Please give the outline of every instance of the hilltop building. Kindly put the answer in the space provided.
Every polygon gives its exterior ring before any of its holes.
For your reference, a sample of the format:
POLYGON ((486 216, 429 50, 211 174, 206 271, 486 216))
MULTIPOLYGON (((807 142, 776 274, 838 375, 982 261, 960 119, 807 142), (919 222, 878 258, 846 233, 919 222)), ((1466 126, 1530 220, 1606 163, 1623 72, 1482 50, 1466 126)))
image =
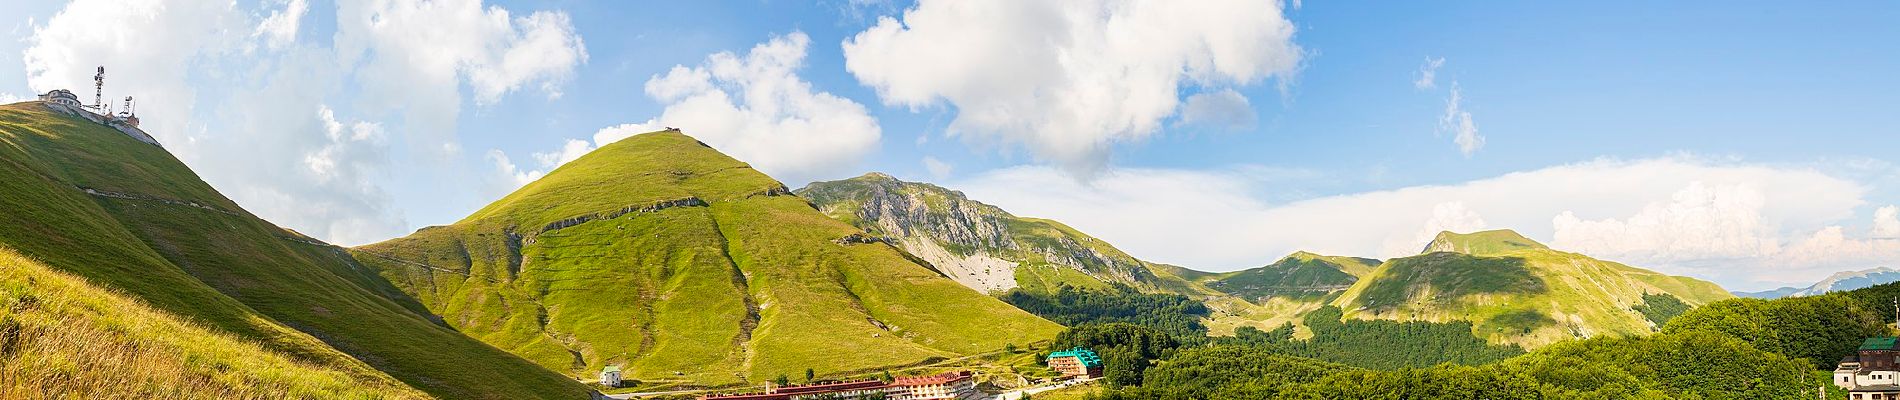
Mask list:
POLYGON ((160 145, 153 137, 139 128, 140 120, 134 112, 132 96, 128 96, 124 98, 123 108, 114 113, 113 109, 118 105, 104 102, 103 97, 104 68, 100 67, 95 78, 95 104, 83 104, 74 92, 64 89, 57 89, 38 95, 38 100, 49 108, 57 112, 78 117, 113 128, 139 141, 154 145, 160 145))
POLYGON ((763 392, 751 393, 708 395, 699 396, 698 400, 868 400, 873 399, 896 400, 973 400, 984 398, 984 394, 976 389, 974 375, 966 370, 919 377, 901 377, 888 383, 877 380, 868 380, 797 385, 779 387, 769 386, 763 392))
POLYGON ((599 383, 608 387, 618 388, 623 380, 620 366, 616 365, 610 365, 603 368, 599 376, 599 383))
POLYGON ((78 99, 75 94, 68 90, 62 89, 56 89, 38 96, 38 100, 50 103, 64 105, 71 107, 82 107, 82 103, 78 99))
POLYGON ((1890 337, 1878 337, 1865 339, 1854 355, 1849 355, 1841 360, 1834 373, 1834 384, 1849 391, 1849 400, 1893 400, 1900 399, 1900 385, 1896 385, 1896 375, 1900 373, 1900 338, 1890 337))
POLYGON ((1094 351, 1078 347, 1067 350, 1054 352, 1047 357, 1046 364, 1052 369, 1060 373, 1063 379, 1087 379, 1100 377, 1102 373, 1103 360, 1094 351))

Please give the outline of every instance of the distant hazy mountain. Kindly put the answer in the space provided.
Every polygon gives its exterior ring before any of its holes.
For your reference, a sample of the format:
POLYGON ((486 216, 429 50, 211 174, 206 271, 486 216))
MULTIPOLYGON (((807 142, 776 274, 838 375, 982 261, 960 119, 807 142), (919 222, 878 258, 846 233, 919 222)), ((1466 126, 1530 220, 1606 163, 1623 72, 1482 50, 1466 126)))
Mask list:
POLYGON ((1748 292, 1736 291, 1731 293, 1738 297, 1765 299, 1772 299, 1786 297, 1792 294, 1805 290, 1804 288, 1794 287, 1782 287, 1780 288, 1762 291, 1748 292))
POLYGON ((1767 298, 1793 297, 1819 295, 1831 292, 1851 290, 1900 281, 1900 270, 1884 267, 1856 271, 1847 271, 1836 273, 1806 288, 1785 287, 1766 291, 1754 292, 1735 292, 1738 297, 1767 298))

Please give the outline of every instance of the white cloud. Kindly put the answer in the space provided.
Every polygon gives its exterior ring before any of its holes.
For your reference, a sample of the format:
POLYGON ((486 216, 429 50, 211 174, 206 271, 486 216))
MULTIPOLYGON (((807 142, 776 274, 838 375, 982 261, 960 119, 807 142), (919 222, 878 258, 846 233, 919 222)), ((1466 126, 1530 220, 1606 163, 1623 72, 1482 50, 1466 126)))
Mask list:
POLYGON ((301 41, 299 34, 313 13, 307 0, 275 0, 251 11, 229 1, 142 0, 75 0, 34 30, 23 55, 30 87, 37 91, 64 88, 86 93, 95 65, 107 66, 106 98, 138 97, 142 127, 231 198, 266 219, 328 241, 350 246, 407 232, 403 214, 392 206, 391 182, 424 182, 452 190, 461 166, 442 158, 426 162, 403 151, 451 153, 460 147, 454 135, 454 116, 462 106, 459 85, 468 83, 482 104, 532 84, 551 92, 586 56, 564 13, 542 11, 517 19, 499 8, 483 8, 479 1, 345 0, 338 2, 335 40, 301 41))
POLYGON ((1222 128, 1237 129, 1251 127, 1257 122, 1257 116, 1247 98, 1232 89, 1225 89, 1215 92, 1199 93, 1189 97, 1182 109, 1181 122, 1187 124, 1198 124, 1222 128))
POLYGON ((665 127, 649 126, 645 124, 621 124, 598 130, 592 137, 596 146, 603 146, 637 134, 657 131, 665 127))
POLYGON ((32 98, 24 97, 10 93, 0 92, 0 104, 8 104, 32 100, 32 98))
POLYGON ((541 170, 531 171, 519 168, 510 160, 505 153, 497 149, 491 149, 485 156, 495 167, 497 172, 507 179, 510 184, 506 189, 511 190, 532 182, 545 175, 545 171, 541 170))
POLYGON ((1409 254, 1418 252, 1441 232, 1472 232, 1485 230, 1489 227, 1480 214, 1466 207, 1463 201, 1450 201, 1439 203, 1433 206, 1430 215, 1413 235, 1405 240, 1397 241, 1388 240, 1383 247, 1382 254, 1409 254))
POLYGON ((903 13, 902 18, 881 17, 876 25, 843 42, 846 67, 859 81, 876 89, 884 103, 911 107, 954 106, 957 113, 946 132, 969 139, 1025 147, 1040 159, 1056 162, 1072 172, 1088 174, 1103 170, 1112 143, 1142 140, 1155 133, 1165 119, 1178 113, 1183 85, 1217 89, 1253 84, 1277 77, 1283 80, 1297 71, 1303 51, 1292 40, 1295 28, 1284 16, 1277 1, 1227 0, 1184 3, 1160 0, 1108 0, 1051 2, 996 0, 925 0, 903 13))
POLYGON ((476 105, 494 104, 504 95, 529 85, 536 85, 550 97, 559 96, 559 87, 570 79, 576 67, 588 60, 584 45, 564 11, 537 11, 521 18, 497 6, 484 7, 480 0, 339 0, 337 13, 336 62, 353 68, 363 93, 356 101, 363 109, 402 119, 406 128, 427 138, 417 142, 436 143, 453 140, 453 127, 462 106, 461 83, 466 82, 473 90, 476 105))
POLYGON ((253 35, 263 38, 265 43, 274 48, 280 48, 294 42, 303 17, 308 12, 308 4, 306 0, 288 0, 283 10, 275 10, 258 25, 253 35))
POLYGON ((925 156, 921 162, 934 179, 939 180, 947 179, 951 174, 953 170, 953 166, 934 157, 930 156, 925 156))
POLYGON ((876 148, 882 129, 861 104, 814 88, 795 73, 802 66, 810 40, 803 32, 793 32, 755 46, 742 57, 726 51, 711 55, 697 67, 676 66, 665 74, 652 77, 645 85, 646 94, 667 106, 659 117, 630 127, 647 130, 670 125, 791 185, 850 173, 864 156, 876 148))
POLYGON ((1652 202, 1631 217, 1584 220, 1567 210, 1553 218, 1554 240, 1551 245, 1588 254, 1611 256, 1633 261, 1656 261, 1761 257, 1780 251, 1776 231, 1762 220, 1766 198, 1761 190, 1747 183, 1712 185, 1697 181, 1672 194, 1667 202, 1652 202))
POLYGON ((1454 143, 1458 146, 1461 153, 1469 157, 1484 146, 1485 138, 1478 133, 1478 129, 1469 111, 1464 109, 1461 88, 1454 81, 1447 101, 1444 114, 1440 117, 1438 133, 1451 132, 1454 136, 1454 143))
POLYGON ((1427 57, 1420 67, 1418 73, 1418 77, 1413 83, 1414 87, 1421 90, 1435 88, 1437 70, 1444 65, 1445 59, 1441 57, 1437 58, 1427 57))
POLYGON ((541 164, 544 168, 551 169, 572 161, 592 151, 596 147, 583 140, 569 139, 564 144, 560 150, 552 152, 538 153, 533 155, 541 164))
POLYGON ((1883 238, 1900 238, 1900 207, 1889 205, 1880 208, 1876 210, 1872 231, 1872 236, 1883 238))
MULTIPOLYGON (((1556 238, 1560 216, 1595 222, 1618 221, 1624 226, 1668 225, 1651 229, 1680 231, 1724 226, 1716 215, 1746 209, 1759 238, 1777 241, 1783 247, 1851 216, 1863 205, 1864 186, 1806 168, 1753 165, 1681 157, 1634 161, 1602 160, 1544 168, 1450 185, 1409 187, 1277 203, 1267 201, 1268 179, 1242 168, 1213 171, 1115 168, 1093 182, 1079 183, 1050 168, 1026 166, 986 172, 945 184, 1018 214, 1062 220, 1144 259, 1212 270, 1227 270, 1262 265, 1295 250, 1385 258, 1415 254, 1437 230, 1512 229, 1565 250, 1576 239, 1556 238), (1670 209, 1677 202, 1720 210, 1705 217, 1685 217, 1695 212, 1670 209), (1753 192, 1725 193, 1723 188, 1756 188, 1753 192), (1760 200, 1739 200, 1744 194, 1760 200)), ((1669 253, 1656 248, 1719 249, 1735 235, 1697 235, 1642 243, 1622 243, 1594 256, 1672 273, 1697 275, 1729 284, 1769 281, 1787 265, 1780 261, 1801 256, 1788 251, 1733 258, 1734 252, 1669 253)), ((1840 258, 1810 258, 1799 265, 1866 268, 1840 258)))

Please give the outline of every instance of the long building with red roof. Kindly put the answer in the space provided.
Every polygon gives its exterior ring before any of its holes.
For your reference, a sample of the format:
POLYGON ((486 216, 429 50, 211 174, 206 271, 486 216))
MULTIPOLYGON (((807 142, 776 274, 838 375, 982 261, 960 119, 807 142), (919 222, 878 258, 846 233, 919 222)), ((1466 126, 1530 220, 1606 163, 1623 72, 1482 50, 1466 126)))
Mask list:
POLYGON ((900 377, 889 383, 876 380, 833 382, 803 385, 793 385, 778 387, 769 386, 763 392, 709 395, 700 396, 699 400, 804 400, 809 399, 844 400, 880 398, 890 400, 973 400, 981 398, 983 394, 975 388, 975 380, 973 374, 967 371, 958 371, 926 376, 900 377))

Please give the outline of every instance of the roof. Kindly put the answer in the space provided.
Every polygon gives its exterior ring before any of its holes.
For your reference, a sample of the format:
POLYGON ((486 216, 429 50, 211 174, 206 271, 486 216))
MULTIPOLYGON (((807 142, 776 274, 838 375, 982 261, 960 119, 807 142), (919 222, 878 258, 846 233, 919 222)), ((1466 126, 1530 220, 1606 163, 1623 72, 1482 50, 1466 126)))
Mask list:
POLYGON ((603 368, 602 373, 610 372, 621 372, 621 367, 617 365, 610 365, 603 368))
POLYGON ((895 379, 894 385, 905 386, 942 385, 970 378, 973 374, 968 371, 958 371, 956 372, 948 372, 927 376, 899 377, 895 379))
POLYGON ((795 396, 803 395, 861 390, 872 390, 887 387, 886 383, 876 380, 863 380, 865 381, 837 382, 803 385, 795 385, 772 388, 764 392, 727 394, 702 395, 698 399, 707 400, 780 400, 789 399, 795 396))
POLYGON ((1863 351, 1870 350, 1896 350, 1896 343, 1900 338, 1890 337, 1874 337, 1865 339, 1859 349, 1863 351))
POLYGON ((1892 385, 1861 385, 1848 390, 1849 392, 1856 393, 1874 392, 1885 393, 1900 393, 1900 386, 1892 385))
POLYGON ((1102 360, 1097 353, 1088 349, 1078 347, 1067 350, 1059 351, 1050 354, 1047 359, 1052 360, 1059 358, 1070 357, 1075 357, 1083 365, 1090 368, 1102 366, 1102 360))

